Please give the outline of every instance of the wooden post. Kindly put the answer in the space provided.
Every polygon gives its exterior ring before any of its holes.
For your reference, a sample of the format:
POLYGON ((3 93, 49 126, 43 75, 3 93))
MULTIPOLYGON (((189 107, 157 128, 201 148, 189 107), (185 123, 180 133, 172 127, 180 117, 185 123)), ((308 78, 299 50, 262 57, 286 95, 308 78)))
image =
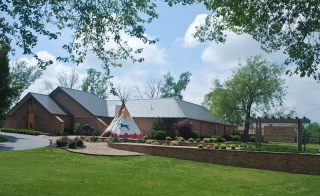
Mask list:
POLYGON ((258 146, 260 150, 261 147, 261 138, 262 132, 261 121, 259 121, 259 130, 258 139, 259 137, 258 142, 258 146))
POLYGON ((302 126, 300 118, 298 121, 298 139, 297 137, 298 145, 298 151, 301 151, 302 149, 302 126))
POLYGON ((258 145, 259 136, 258 133, 259 135, 258 124, 258 118, 256 121, 255 137, 256 142, 255 140, 256 144, 256 148, 260 147, 258 145))

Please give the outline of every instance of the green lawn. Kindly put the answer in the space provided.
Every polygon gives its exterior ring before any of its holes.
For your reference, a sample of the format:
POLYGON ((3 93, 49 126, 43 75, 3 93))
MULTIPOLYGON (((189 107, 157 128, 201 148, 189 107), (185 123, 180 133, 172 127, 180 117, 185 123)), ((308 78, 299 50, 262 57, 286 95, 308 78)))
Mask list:
POLYGON ((107 157, 89 156, 71 153, 55 148, 42 148, 37 150, 2 152, 0 154, 0 166, 1 182, 0 195, 120 195, 238 195, 317 195, 320 191, 320 176, 304 175, 234 167, 166 158, 152 156, 130 157, 107 157))
POLYGON ((0 144, 2 142, 6 142, 7 140, 7 139, 0 136, 0 144))
POLYGON ((266 143, 262 143, 261 149, 256 149, 256 144, 254 143, 249 143, 246 145, 245 146, 245 150, 255 151, 258 150, 266 151, 279 152, 290 152, 309 153, 319 153, 320 148, 320 144, 307 144, 306 147, 305 151, 301 151, 301 152, 298 151, 298 147, 296 143, 277 142, 270 142, 266 143))

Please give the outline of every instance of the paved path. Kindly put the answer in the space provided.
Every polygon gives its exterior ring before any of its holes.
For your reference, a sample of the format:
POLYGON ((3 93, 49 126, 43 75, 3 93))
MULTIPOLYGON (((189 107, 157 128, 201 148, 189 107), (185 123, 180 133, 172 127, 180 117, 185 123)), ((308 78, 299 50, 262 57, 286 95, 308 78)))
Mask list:
POLYGON ((20 134, 10 133, 0 132, 0 136, 6 138, 7 140, 7 142, 0 143, 0 151, 19 150, 33 149, 35 148, 44 147, 49 145, 49 141, 48 138, 40 136, 35 136, 20 134))
POLYGON ((71 149, 67 149, 68 151, 75 152, 83 154, 97 155, 112 156, 136 156, 143 155, 145 154, 135 152, 120 150, 109 147, 107 143, 98 143, 85 142, 85 148, 71 149))

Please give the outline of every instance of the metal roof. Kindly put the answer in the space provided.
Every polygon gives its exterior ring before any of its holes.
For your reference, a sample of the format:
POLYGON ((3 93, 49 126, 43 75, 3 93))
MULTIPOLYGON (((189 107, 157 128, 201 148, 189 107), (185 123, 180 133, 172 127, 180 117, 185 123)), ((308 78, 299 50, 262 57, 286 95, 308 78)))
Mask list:
POLYGON ((91 113, 96 116, 108 116, 108 109, 104 99, 102 99, 92 94, 85 92, 77 90, 61 87, 57 87, 59 88, 69 95, 71 97, 77 102, 85 108, 91 113))
POLYGON ((43 107, 51 113, 54 114, 62 115, 66 115, 66 114, 56 103, 56 102, 47 95, 32 93, 30 93, 43 107))
MULTIPOLYGON (((154 117, 169 118, 186 118, 204 121, 218 123, 222 123, 220 120, 213 116, 211 112, 203 106, 184 101, 171 98, 163 98, 159 99, 149 99, 131 100, 127 101, 126 105, 129 111, 133 117, 156 118, 154 117)), ((115 109, 116 105, 121 105, 121 101, 111 100, 106 101, 108 108, 108 117, 114 117, 115 113, 115 109)))

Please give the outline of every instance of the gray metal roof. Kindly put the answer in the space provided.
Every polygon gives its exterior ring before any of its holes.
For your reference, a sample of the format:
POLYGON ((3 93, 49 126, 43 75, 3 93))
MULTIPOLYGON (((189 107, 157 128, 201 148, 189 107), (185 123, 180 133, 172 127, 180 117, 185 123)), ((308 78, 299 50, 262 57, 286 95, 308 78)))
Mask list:
POLYGON ((62 115, 66 115, 66 114, 56 103, 56 102, 47 95, 38 94, 34 93, 30 93, 43 107, 51 113, 54 114, 62 115))
POLYGON ((85 92, 77 90, 61 87, 57 87, 61 89, 70 96, 81 105, 85 108, 91 113, 96 116, 108 116, 108 110, 107 105, 104 99, 102 99, 92 94, 85 92))
MULTIPOLYGON (((129 100, 126 104, 127 107, 132 116, 135 117, 153 118, 157 117, 166 118, 186 118, 204 121, 210 122, 221 123, 221 121, 215 117, 214 117, 212 113, 203 106, 184 101, 180 100, 177 100, 173 98, 163 98, 159 99, 153 99, 133 100, 129 100)), ((121 105, 120 101, 113 100, 109 100, 105 102, 107 102, 108 108, 108 117, 114 117, 115 113, 115 109, 116 105, 121 105)))

